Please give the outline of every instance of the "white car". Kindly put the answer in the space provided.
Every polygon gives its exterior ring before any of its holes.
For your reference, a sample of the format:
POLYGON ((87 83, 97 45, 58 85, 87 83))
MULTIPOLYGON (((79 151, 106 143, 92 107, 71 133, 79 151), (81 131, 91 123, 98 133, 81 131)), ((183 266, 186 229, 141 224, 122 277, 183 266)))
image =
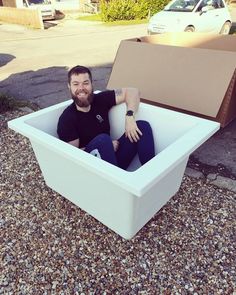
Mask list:
POLYGON ((228 9, 226 4, 224 0, 173 0, 161 11, 157 13, 151 17, 148 26, 148 34, 155 34, 169 32, 184 32, 182 31, 191 32, 205 32, 212 33, 229 34, 232 23, 231 17, 228 9))

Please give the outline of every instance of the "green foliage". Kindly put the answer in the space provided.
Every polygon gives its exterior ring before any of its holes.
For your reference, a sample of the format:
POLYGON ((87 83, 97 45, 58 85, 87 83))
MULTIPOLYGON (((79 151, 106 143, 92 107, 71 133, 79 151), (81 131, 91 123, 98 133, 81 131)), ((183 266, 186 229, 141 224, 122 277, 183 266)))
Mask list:
POLYGON ((125 20, 144 19, 162 9, 170 0, 101 0, 100 7, 101 15, 101 19, 106 22, 109 22, 119 20, 125 20))
POLYGON ((154 15, 155 13, 163 9, 170 1, 171 0, 147 0, 150 14, 150 16, 154 15))
POLYGON ((7 94, 1 93, 0 94, 0 113, 4 113, 8 111, 13 111, 18 109, 22 107, 26 107, 26 106, 34 110, 37 110, 38 108, 39 107, 35 104, 24 100, 19 100, 7 94))
POLYGON ((133 5, 133 10, 135 15, 134 19, 143 19, 147 18, 149 11, 148 1, 144 0, 140 0, 138 1, 134 1, 136 2, 134 6, 133 5))

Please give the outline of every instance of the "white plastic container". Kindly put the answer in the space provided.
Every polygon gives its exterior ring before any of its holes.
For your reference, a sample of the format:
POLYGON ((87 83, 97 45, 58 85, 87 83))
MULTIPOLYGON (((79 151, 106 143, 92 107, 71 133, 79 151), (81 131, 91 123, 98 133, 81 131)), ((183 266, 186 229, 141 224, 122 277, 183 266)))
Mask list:
MULTIPOLYGON (((148 120, 152 127, 155 141, 156 156, 142 167, 136 157, 130 166, 128 172, 110 164, 58 139, 56 131, 58 119, 63 110, 72 102, 70 100, 7 122, 10 128, 29 138, 46 182, 48 186, 93 216, 108 227, 126 239, 132 238, 179 189, 189 156, 198 147, 219 129, 219 123, 150 105, 141 103, 136 119, 148 120)), ((112 137, 116 139, 124 133, 124 124, 125 104, 111 108, 110 112, 111 132, 112 137)))

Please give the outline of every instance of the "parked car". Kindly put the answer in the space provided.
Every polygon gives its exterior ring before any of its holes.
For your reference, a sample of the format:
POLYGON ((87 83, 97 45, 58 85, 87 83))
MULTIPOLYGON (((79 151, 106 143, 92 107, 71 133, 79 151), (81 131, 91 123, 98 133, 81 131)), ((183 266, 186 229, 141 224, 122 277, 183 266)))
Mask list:
POLYGON ((40 9, 43 21, 44 20, 48 20, 55 19, 56 15, 56 11, 52 4, 50 0, 23 0, 23 4, 25 8, 26 7, 32 9, 40 9))
POLYGON ((189 32, 205 32, 212 33, 229 34, 232 23, 231 17, 228 9, 226 4, 224 0, 173 0, 161 11, 157 13, 151 17, 148 26, 148 34, 155 34, 169 32, 180 32, 184 31, 189 32))

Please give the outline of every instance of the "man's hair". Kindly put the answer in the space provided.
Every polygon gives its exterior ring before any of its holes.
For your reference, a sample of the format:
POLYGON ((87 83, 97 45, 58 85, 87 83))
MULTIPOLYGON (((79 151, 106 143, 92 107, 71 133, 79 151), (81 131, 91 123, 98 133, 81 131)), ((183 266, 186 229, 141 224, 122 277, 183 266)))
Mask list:
POLYGON ((89 69, 89 68, 82 66, 78 65, 70 69, 70 71, 68 73, 68 81, 69 85, 71 81, 71 76, 74 75, 76 75, 88 73, 91 83, 92 81, 92 75, 90 70, 89 69))

